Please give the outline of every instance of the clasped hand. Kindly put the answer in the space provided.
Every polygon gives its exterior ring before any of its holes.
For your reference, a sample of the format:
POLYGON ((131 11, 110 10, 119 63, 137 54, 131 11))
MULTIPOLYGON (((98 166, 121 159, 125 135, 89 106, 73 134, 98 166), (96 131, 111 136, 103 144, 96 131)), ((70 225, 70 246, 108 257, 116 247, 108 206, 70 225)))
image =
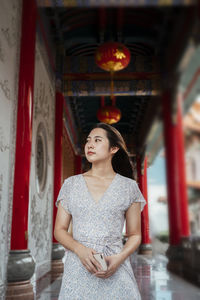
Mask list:
POLYGON ((121 254, 114 254, 116 255, 109 256, 105 256, 105 259, 108 266, 108 269, 106 271, 98 270, 94 275, 100 278, 107 278, 113 275, 116 271, 120 265, 122 261, 121 262, 120 255, 121 254))
POLYGON ((94 254, 98 253, 93 249, 81 245, 77 253, 82 263, 87 270, 94 275, 100 278, 107 278, 113 275, 116 271, 118 267, 119 267, 121 263, 120 254, 116 254, 111 256, 105 256, 105 259, 107 263, 108 267, 109 268, 105 271, 103 271, 101 266, 98 262, 94 257, 93 254, 94 254))

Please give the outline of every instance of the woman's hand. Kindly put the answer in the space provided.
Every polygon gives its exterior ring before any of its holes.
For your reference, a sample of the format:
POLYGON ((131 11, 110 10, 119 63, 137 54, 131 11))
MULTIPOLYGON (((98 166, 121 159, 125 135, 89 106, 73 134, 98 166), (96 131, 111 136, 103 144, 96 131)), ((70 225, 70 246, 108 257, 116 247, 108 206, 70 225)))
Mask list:
POLYGON ((81 261, 81 262, 86 269, 91 273, 95 273, 99 270, 102 270, 102 268, 100 264, 98 262, 92 255, 98 253, 93 249, 87 247, 81 244, 80 244, 76 251, 76 253, 81 261))
POLYGON ((113 275, 116 271, 122 262, 122 260, 120 254, 116 254, 116 255, 109 256, 105 256, 105 259, 107 263, 108 267, 107 271, 97 271, 94 275, 100 278, 107 278, 113 275))

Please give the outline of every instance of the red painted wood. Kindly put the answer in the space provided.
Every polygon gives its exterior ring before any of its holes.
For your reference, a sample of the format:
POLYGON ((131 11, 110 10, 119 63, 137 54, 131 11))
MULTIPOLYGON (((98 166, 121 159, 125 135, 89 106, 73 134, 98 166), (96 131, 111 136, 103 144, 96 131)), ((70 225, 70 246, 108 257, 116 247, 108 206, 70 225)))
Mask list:
POLYGON ((68 142, 68 143, 70 146, 74 156, 76 155, 74 150, 73 146, 69 137, 69 134, 67 129, 65 125, 65 122, 63 121, 64 135, 68 142))
POLYGON ((71 113, 69 111, 65 101, 64 102, 64 111, 66 115, 68 122, 68 124, 70 127, 71 132, 73 136, 74 142, 75 143, 77 142, 77 138, 75 130, 73 126, 71 113))
POLYGON ((185 163, 185 152, 184 137, 182 119, 182 107, 183 99, 181 94, 179 94, 177 100, 177 134, 176 132, 177 138, 177 160, 179 171, 178 181, 179 191, 179 200, 181 228, 181 236, 188 237, 190 234, 189 218, 188 213, 189 209, 188 208, 187 185, 186 184, 185 163))
MULTIPOLYGON (((64 99, 63 95, 59 92, 57 92, 56 94, 56 98, 55 119, 55 134, 54 155, 54 196, 53 217, 53 231, 54 229, 56 216, 57 212, 57 208, 55 205, 62 183, 62 148, 63 128, 63 107, 64 99)), ((54 237, 54 234, 53 236, 53 242, 57 243, 57 241, 54 237)))
POLYGON ((79 174, 82 173, 82 157, 80 155, 76 155, 75 158, 75 174, 79 174))
POLYGON ((178 183, 178 177, 179 175, 177 165, 177 158, 178 154, 177 152, 176 129, 176 125, 172 123, 171 114, 172 116, 170 105, 171 105, 171 101, 169 92, 165 92, 163 96, 163 108, 164 130, 165 151, 166 155, 166 175, 167 181, 168 207, 169 229, 170 245, 178 245, 180 242, 181 233, 180 212, 179 194, 178 183))
POLYGON ((15 165, 14 179, 13 196, 13 211, 12 218, 11 241, 11 250, 23 249, 27 249, 27 238, 28 216, 29 192, 29 180, 31 156, 32 126, 33 102, 34 77, 35 55, 36 22, 36 5, 34 0, 29 1, 25 0, 23 2, 22 20, 20 60, 19 75, 18 100, 17 123, 16 142, 15 165))
POLYGON ((143 184, 142 192, 145 199, 147 203, 144 208, 142 212, 141 216, 142 234, 143 232, 142 239, 142 244, 150 244, 151 242, 151 240, 149 234, 149 221, 148 204, 148 199, 147 182, 147 157, 145 157, 144 164, 143 184))
POLYGON ((150 244, 151 242, 151 240, 149 234, 149 222, 148 205, 148 201, 147 182, 147 157, 145 157, 144 164, 144 171, 142 175, 141 168, 141 161, 139 157, 137 157, 137 169, 138 181, 139 187, 144 197, 147 202, 141 214, 141 222, 142 244, 150 244))

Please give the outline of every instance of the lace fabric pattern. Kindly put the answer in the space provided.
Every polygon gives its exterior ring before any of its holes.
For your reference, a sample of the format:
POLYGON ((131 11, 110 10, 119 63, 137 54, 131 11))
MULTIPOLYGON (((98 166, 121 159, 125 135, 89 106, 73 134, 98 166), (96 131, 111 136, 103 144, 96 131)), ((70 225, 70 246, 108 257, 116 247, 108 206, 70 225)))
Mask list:
MULTIPOLYGON (((110 185, 98 202, 96 203, 89 191, 83 175, 81 174, 72 176, 66 179, 63 184, 59 193, 56 204, 60 201, 62 206, 68 213, 72 215, 73 233, 73 238, 86 246, 94 249, 98 252, 103 253, 107 256, 120 253, 123 247, 122 240, 122 232, 124 224, 126 210, 135 202, 141 202, 141 212, 146 202, 135 180, 130 179, 117 173, 110 185)), ((66 249, 65 257, 64 270, 59 298, 59 300, 112 300, 140 300, 141 298, 132 268, 130 262, 130 258, 126 259, 112 276, 106 279, 98 278, 89 272, 82 264, 78 256, 71 251, 66 249)))

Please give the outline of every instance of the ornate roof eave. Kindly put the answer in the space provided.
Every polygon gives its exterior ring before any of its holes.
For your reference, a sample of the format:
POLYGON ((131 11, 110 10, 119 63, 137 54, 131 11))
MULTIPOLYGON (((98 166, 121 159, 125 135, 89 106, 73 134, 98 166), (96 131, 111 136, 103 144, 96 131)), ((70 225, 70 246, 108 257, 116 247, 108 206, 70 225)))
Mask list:
POLYGON ((106 0, 108 1, 102 0, 70 0, 72 1, 66 0, 57 1, 51 0, 37 0, 37 5, 40 7, 93 7, 102 7, 100 6, 109 7, 135 7, 156 6, 188 6, 196 4, 196 0, 178 0, 180 1, 174 0, 169 1, 151 0, 152 1, 146 0, 139 0, 141 1, 135 0, 128 1, 126 0, 106 0))

